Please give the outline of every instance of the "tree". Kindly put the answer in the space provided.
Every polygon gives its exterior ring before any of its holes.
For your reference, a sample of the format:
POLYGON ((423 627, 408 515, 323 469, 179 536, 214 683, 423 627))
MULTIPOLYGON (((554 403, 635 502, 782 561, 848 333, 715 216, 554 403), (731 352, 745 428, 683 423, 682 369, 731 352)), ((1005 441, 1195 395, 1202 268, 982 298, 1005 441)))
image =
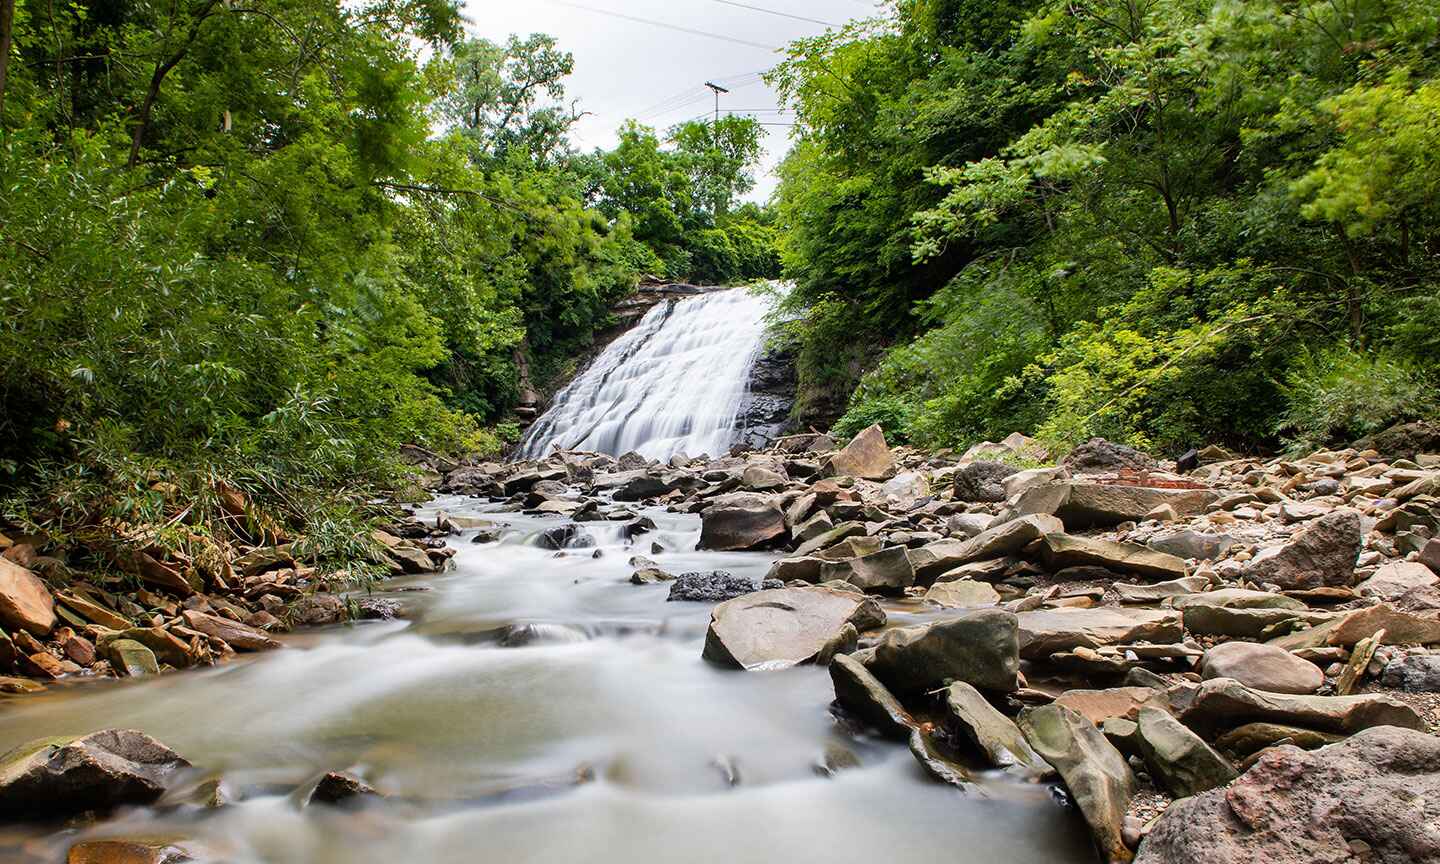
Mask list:
POLYGON ((730 210, 736 198, 749 192, 755 185, 754 170, 762 152, 760 140, 761 126, 754 118, 731 115, 711 123, 691 121, 673 128, 668 135, 679 163, 688 176, 697 211, 695 215, 709 225, 717 224, 730 210))

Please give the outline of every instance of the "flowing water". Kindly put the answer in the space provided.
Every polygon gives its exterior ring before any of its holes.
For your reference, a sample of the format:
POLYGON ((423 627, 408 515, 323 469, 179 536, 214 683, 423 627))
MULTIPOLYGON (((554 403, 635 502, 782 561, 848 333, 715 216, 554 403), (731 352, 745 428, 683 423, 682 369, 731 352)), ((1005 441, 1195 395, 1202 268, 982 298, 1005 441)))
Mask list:
POLYGON ((745 289, 732 289, 656 304, 636 326, 613 342, 555 398, 552 407, 532 426, 520 448, 523 458, 541 458, 555 447, 620 455, 632 449, 649 458, 667 460, 676 453, 723 455, 736 438, 736 422, 752 365, 762 346, 770 300, 745 289))
MULTIPOLYGON (((852 734, 828 711, 833 689, 823 668, 751 673, 717 669, 700 658, 709 605, 666 602, 667 587, 629 585, 627 557, 659 541, 668 551, 652 556, 670 572, 722 568, 759 577, 771 560, 760 554, 695 553, 699 518, 653 511, 660 529, 627 548, 617 527, 585 522, 603 557, 586 548, 561 557, 530 544, 535 533, 559 520, 493 513, 509 529, 500 542, 477 545, 459 536, 453 570, 385 584, 410 618, 292 634, 285 649, 211 669, 142 680, 79 683, 0 704, 0 751, 36 737, 123 727, 143 729, 198 765, 197 780, 218 778, 232 804, 213 810, 176 798, 160 807, 135 809, 92 827, 0 826, 0 861, 63 861, 65 849, 80 836, 186 837, 212 861, 458 864, 478 861, 765 864, 776 862, 982 862, 986 864, 1094 862, 1079 817, 1055 804, 1048 788, 991 775, 968 793, 929 780, 905 747, 852 734), (299 806, 305 785, 329 769, 356 771, 391 798, 357 810, 299 806), (851 751, 860 763, 829 778, 815 773, 814 764, 837 746, 851 751), (520 648, 500 644, 504 627, 530 624, 537 640, 520 648)), ((487 510, 474 501, 436 501, 453 514, 487 510)))

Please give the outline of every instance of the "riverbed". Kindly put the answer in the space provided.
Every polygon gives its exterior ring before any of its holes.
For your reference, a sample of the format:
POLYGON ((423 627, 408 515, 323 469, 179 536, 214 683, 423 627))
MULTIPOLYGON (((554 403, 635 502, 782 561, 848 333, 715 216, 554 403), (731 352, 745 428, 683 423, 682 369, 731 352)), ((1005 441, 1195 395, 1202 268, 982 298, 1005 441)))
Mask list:
POLYGON ((956 862, 1069 864, 1096 860, 1083 824, 1047 787, 992 773, 966 792, 931 781, 905 747, 857 733, 832 715, 830 677, 817 667, 751 674, 717 668, 700 659, 710 606, 666 601, 667 585, 630 585, 630 556, 643 553, 671 572, 720 569, 761 577, 772 560, 763 554, 697 552, 699 517, 647 510, 659 528, 627 545, 617 525, 585 523, 581 529, 596 545, 559 553, 533 545, 535 534, 562 521, 502 512, 474 500, 438 499, 425 511, 485 516, 506 529, 498 543, 471 544, 472 529, 453 537, 454 567, 443 574, 386 582, 378 593, 401 603, 406 619, 299 632, 285 637, 286 649, 204 670, 131 681, 80 682, 0 704, 0 752, 34 738, 119 727, 143 730, 196 764, 195 777, 156 807, 131 810, 94 825, 0 826, 0 861, 60 862, 73 841, 98 837, 175 838, 202 860, 249 862, 640 862, 956 862), (301 807, 305 791, 324 771, 356 772, 388 798, 359 808, 301 807))

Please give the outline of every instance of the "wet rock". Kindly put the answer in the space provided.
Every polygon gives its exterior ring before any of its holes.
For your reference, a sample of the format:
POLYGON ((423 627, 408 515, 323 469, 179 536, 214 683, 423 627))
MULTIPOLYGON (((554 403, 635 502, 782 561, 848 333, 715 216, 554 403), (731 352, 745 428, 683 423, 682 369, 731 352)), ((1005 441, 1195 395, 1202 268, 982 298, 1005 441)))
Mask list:
POLYGON ((882 626, 886 616, 877 603, 863 596, 817 587, 761 590, 720 603, 712 612, 703 654, 711 662, 751 670, 767 670, 785 668, 812 661, 849 623, 859 630, 882 626))
POLYGON ((821 567, 820 581, 845 580, 867 592, 898 594, 915 582, 915 572, 905 548, 897 546, 867 555, 835 562, 827 562, 821 567))
POLYGON ((911 730, 908 741, 910 750, 922 767, 935 779, 948 784, 962 788, 968 788, 974 779, 968 769, 955 760, 950 758, 937 744, 933 736, 923 727, 917 727, 911 730))
POLYGON ((720 602, 751 593, 757 590, 754 580, 749 577, 737 576, 725 571, 716 570, 707 572, 694 572, 682 573, 672 582, 667 601, 720 602))
POLYGON ((1132 856, 1122 837, 1122 827, 1133 790, 1133 777, 1123 757, 1094 724, 1070 709, 1057 705, 1049 705, 1021 712, 1019 725, 1033 749, 1059 772, 1076 805, 1084 817, 1104 859, 1108 862, 1129 862, 1132 856))
POLYGON ((825 777, 832 777, 844 770, 858 768, 862 765, 859 757, 849 748, 836 744, 831 744, 826 747, 823 756, 814 763, 815 772, 819 775, 825 777))
POLYGON ((195 860, 191 854, 182 847, 168 843, 144 840, 105 839, 79 842, 71 846, 67 854, 66 864, 178 864, 195 860))
POLYGON ((955 682, 946 689, 945 701, 948 712, 945 727, 962 739, 970 742, 991 766, 1002 768, 1017 766, 1036 771, 1045 771, 1046 764, 1030 745, 1017 725, 997 710, 973 687, 963 682, 955 682))
POLYGON ((829 461, 830 473, 835 476, 846 476, 872 480, 883 480, 893 475, 895 464, 894 457, 886 442, 881 428, 877 423, 860 432, 840 451, 832 455, 829 461))
POLYGON ((954 474, 953 491, 955 500, 969 502, 1002 502, 1008 498, 1004 480, 1018 473, 1018 469, 1003 463, 984 461, 978 461, 962 467, 954 474))
POLYGON ((27 679, 4 676, 0 676, 0 694, 27 694, 41 692, 45 689, 44 685, 27 679))
POLYGON ((754 549, 774 544, 785 537, 787 528, 783 514, 775 498, 748 493, 740 493, 723 497, 701 513, 702 531, 699 548, 704 550, 733 551, 754 549))
POLYGON ((244 624, 216 616, 193 611, 185 611, 182 616, 189 627, 209 636, 221 639, 239 651, 261 651, 277 649, 282 647, 280 643, 262 631, 244 624))
POLYGON ((1228 789, 1212 791, 1172 804, 1144 841, 1135 864, 1321 864, 1362 861, 1377 864, 1408 864, 1440 860, 1440 835, 1435 830, 1435 802, 1440 800, 1440 738, 1396 727, 1365 730, 1345 741, 1311 752, 1294 747, 1278 747, 1269 751, 1228 789))
POLYGON ((566 625, 550 623, 507 624, 499 640, 499 646, 509 648, 548 644, 552 645, 563 644, 572 644, 587 641, 589 637, 581 630, 566 625))
POLYGON ((1138 545, 1058 533, 1044 535, 1041 553, 1047 565, 1054 570, 1072 567, 1096 566, 1119 572, 1127 572, 1156 578, 1173 580, 1185 577, 1189 569, 1183 559, 1138 545))
POLYGON ((1166 644, 1179 642, 1184 636, 1180 613, 1166 610, 1103 608, 1063 608, 1023 612, 1018 614, 1020 654, 1027 659, 1044 659, 1055 653, 1073 650, 1078 647, 1097 648, 1102 646, 1143 642, 1166 644))
MULTIPOLYGON (((399 602, 390 599, 374 597, 364 597, 353 600, 360 620, 374 620, 389 621, 401 616, 403 610, 399 602)), ((262 626, 256 620, 247 621, 253 628, 262 626)))
POLYGON ((894 629, 885 632, 875 647, 875 656, 868 668, 892 690, 902 695, 927 692, 957 681, 968 683, 982 690, 1007 693, 1016 689, 1019 666, 1016 615, 997 609, 977 609, 956 613, 953 617, 928 625, 894 629))
POLYGON ((137 677, 159 674, 158 662, 153 652, 141 643, 128 639, 116 639, 102 646, 101 652, 111 664, 116 673, 122 677, 137 677))
POLYGON ((57 621, 53 599, 43 582, 29 570, 4 558, 0 558, 0 626, 13 631, 26 631, 37 637, 46 637, 54 628, 57 621))
POLYGON ((107 730, 74 739, 46 739, 25 744, 0 758, 0 820, 23 818, 61 818, 91 810, 102 810, 126 804, 146 804, 158 799, 178 772, 190 765, 186 760, 151 737, 135 730, 107 730))
POLYGON ((1440 654, 1410 654, 1395 658, 1386 664, 1381 676, 1381 683, 1386 687, 1408 692, 1425 693, 1440 693, 1440 654))
POLYGON ((114 640, 129 640, 137 642, 150 649, 159 661, 179 669, 187 668, 195 664, 196 659, 191 653, 188 645, 162 627, 134 628, 116 633, 108 633, 101 636, 98 645, 100 652, 109 657, 108 643, 114 640))
POLYGON ((1203 737, 1212 739, 1218 729, 1235 727, 1251 722, 1265 722, 1299 726, 1320 731, 1351 734, 1373 726, 1387 725, 1424 730, 1424 723, 1414 709, 1393 697, 1374 694, 1343 696, 1306 696, 1269 693, 1251 689, 1231 679, 1211 679, 1178 698, 1176 706, 1180 720, 1203 737))
POLYGON ((1361 596, 1374 597, 1391 602, 1415 588, 1435 585, 1440 582, 1440 578, 1428 567, 1421 563, 1400 561, 1384 564, 1370 577, 1359 584, 1356 590, 1361 596))
POLYGON ((316 594, 299 597, 288 608, 288 619, 295 626, 320 626, 343 622, 346 618, 346 610, 342 599, 332 594, 316 594))
POLYGON ((1066 456, 1062 464, 1073 471, 1081 473, 1095 473, 1129 471, 1147 472, 1158 468, 1158 463, 1154 458, 1129 446, 1113 442, 1097 437, 1080 444, 1066 456))
POLYGON ((1272 583, 1284 589, 1300 589, 1324 586, 1348 586, 1353 583, 1355 565, 1363 539, 1359 514, 1352 510, 1343 509, 1334 511, 1310 524, 1285 545, 1263 549, 1245 567, 1245 577, 1256 583, 1272 583))
POLYGON ((307 805, 314 804, 336 805, 344 802, 363 797, 380 797, 380 793, 353 774, 346 772, 337 772, 333 771, 325 774, 319 781, 306 800, 307 805))
POLYGON ((673 581, 676 577, 664 570, 653 566, 648 566, 635 569, 630 578, 630 582, 637 585, 660 584, 658 583, 673 581))
POLYGON ((1165 710, 1145 708, 1139 711, 1137 745, 1151 773, 1174 797, 1181 798, 1198 794, 1228 783, 1237 776, 1234 766, 1165 710))
POLYGON ((924 596, 927 601, 949 608, 971 608, 993 606, 999 604, 1001 598, 998 592, 988 583, 967 580, 938 582, 929 589, 924 596))
POLYGON ((916 722, 895 696, 866 667, 861 661, 850 655, 836 655, 828 667, 839 705, 884 735, 899 740, 906 740, 916 722))
POLYGON ((1226 678, 1234 680, 1251 689, 1275 693, 1302 695, 1315 693, 1324 683, 1324 675, 1316 665, 1272 645, 1238 641, 1233 641, 1217 645, 1206 652, 1200 664, 1200 671, 1204 679, 1226 678))

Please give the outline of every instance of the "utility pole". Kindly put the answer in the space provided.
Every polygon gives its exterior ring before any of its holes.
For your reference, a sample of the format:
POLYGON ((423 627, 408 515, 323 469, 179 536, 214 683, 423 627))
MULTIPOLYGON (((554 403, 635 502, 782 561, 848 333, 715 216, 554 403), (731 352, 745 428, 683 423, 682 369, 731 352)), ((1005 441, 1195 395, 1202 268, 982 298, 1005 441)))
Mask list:
POLYGON ((731 91, 713 83, 707 81, 704 86, 715 92, 715 125, 718 129, 719 109, 719 100, 722 93, 727 94, 731 91))

